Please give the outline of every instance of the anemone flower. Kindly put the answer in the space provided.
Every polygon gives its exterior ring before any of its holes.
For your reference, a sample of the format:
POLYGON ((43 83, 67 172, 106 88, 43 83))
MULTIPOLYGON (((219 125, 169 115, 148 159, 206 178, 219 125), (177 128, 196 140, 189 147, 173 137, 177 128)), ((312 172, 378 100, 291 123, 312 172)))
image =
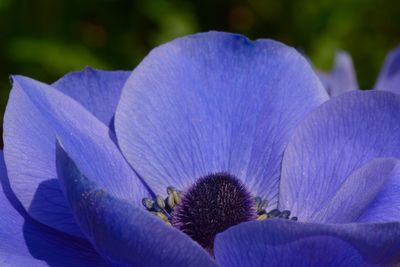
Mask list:
POLYGON ((22 76, 13 76, 13 85, 4 120, 4 163, 1 157, 1 173, 3 191, 0 202, 2 214, 0 225, 0 259, 3 266, 305 266, 342 266, 395 265, 400 263, 400 158, 400 96, 384 91, 351 92, 330 100, 320 81, 306 60, 293 49, 272 40, 251 41, 239 35, 211 32, 181 38, 156 48, 131 72, 107 72, 90 69, 66 75, 51 86, 22 76))
MULTIPOLYGON (((346 92, 359 89, 356 74, 351 56, 347 53, 343 51, 338 51, 336 54, 333 69, 329 72, 324 72, 318 71, 318 74, 328 93, 332 97, 337 96, 346 92)), ((400 92, 400 47, 388 53, 379 75, 373 89, 388 91, 399 94, 400 92)))

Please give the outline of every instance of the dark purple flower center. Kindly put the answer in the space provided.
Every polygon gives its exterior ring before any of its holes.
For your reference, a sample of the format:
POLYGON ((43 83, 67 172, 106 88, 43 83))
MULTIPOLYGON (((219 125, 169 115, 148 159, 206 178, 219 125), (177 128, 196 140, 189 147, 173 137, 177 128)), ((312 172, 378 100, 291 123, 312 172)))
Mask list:
POLYGON ((224 173, 216 173, 201 178, 183 194, 181 203, 177 205, 172 214, 172 225, 190 236, 193 240, 197 241, 200 245, 209 251, 212 252, 215 235, 234 225, 255 219, 257 215, 255 200, 241 182, 234 176, 224 173))
POLYGON ((253 197, 239 180, 235 177, 226 173, 216 173, 199 178, 189 189, 183 192, 172 186, 166 187, 167 198, 158 195, 153 199, 147 198, 143 198, 142 203, 147 210, 162 220, 168 225, 172 225, 188 235, 212 254, 215 235, 222 232, 232 226, 255 219, 259 220, 263 220, 271 218, 288 219, 297 221, 297 217, 290 217, 290 210, 269 209, 267 213, 268 203, 267 199, 259 197, 253 197))

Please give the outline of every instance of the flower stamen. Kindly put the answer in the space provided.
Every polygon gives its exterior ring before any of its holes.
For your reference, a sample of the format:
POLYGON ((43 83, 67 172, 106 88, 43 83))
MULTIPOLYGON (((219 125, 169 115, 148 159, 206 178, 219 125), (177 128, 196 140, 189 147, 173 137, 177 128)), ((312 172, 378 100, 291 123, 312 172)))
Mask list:
POLYGON ((212 253, 214 239, 215 235, 234 225, 244 222, 254 220, 262 220, 273 218, 297 220, 297 217, 290 217, 290 211, 286 210, 273 209, 267 212, 268 205, 268 201, 258 196, 252 197, 240 180, 230 174, 222 173, 216 173, 200 178, 184 193, 171 186, 166 189, 167 195, 166 199, 159 195, 153 199, 147 198, 143 198, 142 202, 144 207, 167 224, 176 227, 191 237, 206 249, 212 253))
POLYGON ((173 187, 169 186, 166 191, 168 196, 164 199, 162 196, 158 195, 153 200, 149 198, 143 198, 142 203, 145 208, 153 214, 163 220, 166 224, 171 225, 171 220, 173 211, 177 204, 181 203, 181 191, 179 191, 173 187))

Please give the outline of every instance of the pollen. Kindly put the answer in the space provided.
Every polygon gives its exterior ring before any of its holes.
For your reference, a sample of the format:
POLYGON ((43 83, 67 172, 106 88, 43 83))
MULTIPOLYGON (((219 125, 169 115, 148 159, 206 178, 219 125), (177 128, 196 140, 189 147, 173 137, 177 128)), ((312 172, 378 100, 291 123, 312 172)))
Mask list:
POLYGON ((161 195, 157 195, 154 200, 147 198, 142 198, 142 203, 145 208, 153 214, 164 221, 167 225, 171 225, 171 215, 174 211, 176 205, 181 203, 181 191, 179 191, 173 187, 169 186, 166 191, 168 196, 164 199, 161 195))

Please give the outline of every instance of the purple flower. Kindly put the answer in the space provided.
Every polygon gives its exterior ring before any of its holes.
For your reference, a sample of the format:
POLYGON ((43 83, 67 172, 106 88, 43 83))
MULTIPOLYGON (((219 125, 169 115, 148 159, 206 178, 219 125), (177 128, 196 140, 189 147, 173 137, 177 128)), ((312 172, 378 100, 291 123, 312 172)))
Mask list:
MULTIPOLYGON (((334 65, 332 71, 328 72, 317 72, 320 78, 329 95, 333 97, 350 91, 359 89, 358 83, 351 56, 342 50, 336 53, 334 65)), ((400 47, 395 49, 388 54, 373 89, 387 91, 400 94, 400 47)))
POLYGON ((323 86, 307 61, 293 49, 272 40, 251 41, 239 35, 212 32, 180 38, 154 49, 133 72, 107 72, 90 69, 68 74, 52 85, 47 85, 22 76, 13 76, 13 85, 4 120, 4 161, 1 166, 3 192, 0 203, 3 216, 0 222, 0 261, 3 265, 20 266, 343 266, 390 265, 400 264, 400 160, 400 118, 400 96, 385 91, 351 92, 330 100, 323 86))

